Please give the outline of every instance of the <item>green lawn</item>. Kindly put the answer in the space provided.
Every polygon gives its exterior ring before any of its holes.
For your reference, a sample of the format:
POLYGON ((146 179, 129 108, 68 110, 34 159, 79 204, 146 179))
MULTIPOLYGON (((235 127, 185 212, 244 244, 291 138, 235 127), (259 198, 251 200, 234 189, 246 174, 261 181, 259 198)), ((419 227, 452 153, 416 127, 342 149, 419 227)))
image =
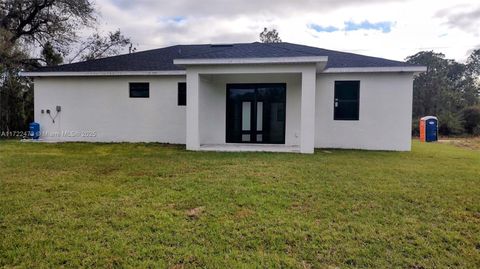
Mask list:
POLYGON ((313 155, 263 153, 214 153, 186 152, 183 147, 154 144, 88 144, 78 143, 52 144, 0 141, 0 267, 160 267, 183 268, 198 267, 219 268, 253 267, 339 268, 448 268, 480 268, 480 150, 444 143, 428 144, 414 143, 412 152, 378 152, 343 150, 318 151, 313 155))

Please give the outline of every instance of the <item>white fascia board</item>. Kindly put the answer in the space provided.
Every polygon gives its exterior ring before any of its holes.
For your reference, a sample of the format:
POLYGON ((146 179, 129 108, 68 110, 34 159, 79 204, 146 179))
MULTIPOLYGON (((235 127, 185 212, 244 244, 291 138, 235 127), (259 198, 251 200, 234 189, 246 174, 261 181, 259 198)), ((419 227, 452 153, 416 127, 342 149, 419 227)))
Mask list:
POLYGON ((176 65, 206 65, 229 64, 277 64, 300 63, 309 63, 328 62, 328 56, 302 56, 300 57, 271 57, 249 58, 236 58, 200 59, 174 59, 173 63, 176 65))
POLYGON ((69 77, 90 76, 145 76, 158 75, 162 76, 162 75, 166 76, 171 75, 186 75, 186 70, 173 70, 171 71, 107 71, 85 72, 73 72, 75 71, 67 72, 20 72, 20 76, 27 77, 69 77))
POLYGON ((406 66, 404 67, 357 67, 335 68, 329 68, 325 69, 322 73, 365 73, 386 72, 411 72, 415 73, 420 72, 425 72, 427 71, 427 67, 423 66, 406 66))

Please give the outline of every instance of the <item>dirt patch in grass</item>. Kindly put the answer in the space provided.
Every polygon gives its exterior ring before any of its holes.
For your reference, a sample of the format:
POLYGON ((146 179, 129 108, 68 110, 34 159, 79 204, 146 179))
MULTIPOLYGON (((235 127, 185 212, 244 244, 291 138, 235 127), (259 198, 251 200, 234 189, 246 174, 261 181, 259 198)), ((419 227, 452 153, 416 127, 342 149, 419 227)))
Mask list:
POLYGON ((473 137, 471 138, 442 138, 437 142, 441 143, 451 144, 458 147, 465 148, 473 150, 480 150, 480 137, 473 137))
POLYGON ((235 218, 239 219, 243 219, 248 217, 254 214, 255 213, 254 211, 247 208, 243 208, 239 210, 235 213, 235 218))
POLYGON ((198 219, 202 214, 205 210, 205 208, 204 206, 200 206, 200 207, 193 208, 189 210, 187 210, 186 214, 188 218, 193 219, 198 219))

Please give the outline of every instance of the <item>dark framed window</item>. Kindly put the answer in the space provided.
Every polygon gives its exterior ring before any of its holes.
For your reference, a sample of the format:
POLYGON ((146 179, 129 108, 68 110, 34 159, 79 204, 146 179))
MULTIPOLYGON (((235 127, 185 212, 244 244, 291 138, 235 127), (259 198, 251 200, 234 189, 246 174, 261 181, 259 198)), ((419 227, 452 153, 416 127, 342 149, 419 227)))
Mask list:
POLYGON ((129 94, 130 98, 149 98, 149 83, 145 83, 143 82, 141 83, 129 83, 129 94))
POLYGON ((335 81, 334 98, 334 120, 359 120, 359 103, 360 85, 360 81, 335 81))
POLYGON ((186 83, 184 82, 179 82, 178 85, 178 96, 177 100, 178 106, 186 106, 186 83))

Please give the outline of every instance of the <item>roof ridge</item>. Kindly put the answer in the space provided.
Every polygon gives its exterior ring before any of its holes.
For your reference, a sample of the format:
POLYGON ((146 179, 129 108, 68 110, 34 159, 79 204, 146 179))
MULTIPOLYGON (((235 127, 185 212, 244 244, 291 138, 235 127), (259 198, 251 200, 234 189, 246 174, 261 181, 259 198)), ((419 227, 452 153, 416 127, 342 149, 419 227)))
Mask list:
MULTIPOLYGON (((233 46, 231 47, 223 47, 225 48, 217 51, 215 52, 221 52, 231 49, 235 46, 234 45, 247 44, 252 44, 250 43, 239 43, 235 44, 234 42, 233 46)), ((208 53, 210 52, 198 52, 200 53, 195 53, 187 55, 183 55, 186 56, 190 56, 188 57, 196 56, 208 53)), ((205 44, 206 45, 204 46, 209 45, 211 48, 212 44, 205 44)), ((181 45, 179 46, 183 46, 185 45, 181 45)))
MULTIPOLYGON (((244 43, 216 43, 204 44, 198 45, 200 44, 186 45, 178 45, 181 46, 205 46, 209 45, 211 47, 212 45, 221 44, 221 45, 230 44, 233 46, 231 47, 224 47, 224 49, 220 49, 214 52, 223 52, 236 47, 234 46, 243 45, 248 45, 257 43, 262 44, 261 42, 255 41, 256 42, 244 43)), ((205 54, 210 53, 212 52, 198 52, 200 53, 195 53, 187 55, 190 57, 205 54)), ((219 48, 218 46, 217 48, 219 48)))
MULTIPOLYGON (((309 54, 313 56, 319 56, 317 55, 316 54, 305 51, 296 50, 284 47, 275 47, 278 48, 283 49, 288 51, 297 52, 305 53, 309 54)), ((264 43, 260 42, 260 44, 266 45, 272 47, 274 47, 271 45, 276 44, 280 44, 278 43, 283 44, 281 43, 288 44, 293 44, 291 43, 285 42, 269 43, 264 43)))
MULTIPOLYGON (((285 51, 298 52, 309 54, 313 56, 319 56, 315 54, 310 52, 297 50, 289 49, 291 48, 280 47, 270 46, 277 43, 266 43, 255 41, 256 42, 246 43, 232 43, 233 46, 231 47, 225 47, 227 48, 221 50, 217 50, 216 53, 225 51, 230 50, 233 48, 235 48, 235 45, 243 45, 258 44, 262 46, 266 46, 270 48, 280 49, 285 51)), ((202 52, 200 53, 196 53, 187 55, 190 57, 195 56, 197 56, 210 53, 211 52, 202 52)), ((286 42, 279 42, 282 43, 288 43, 286 42)), ((210 44, 210 46, 212 45, 214 44, 210 44)))

